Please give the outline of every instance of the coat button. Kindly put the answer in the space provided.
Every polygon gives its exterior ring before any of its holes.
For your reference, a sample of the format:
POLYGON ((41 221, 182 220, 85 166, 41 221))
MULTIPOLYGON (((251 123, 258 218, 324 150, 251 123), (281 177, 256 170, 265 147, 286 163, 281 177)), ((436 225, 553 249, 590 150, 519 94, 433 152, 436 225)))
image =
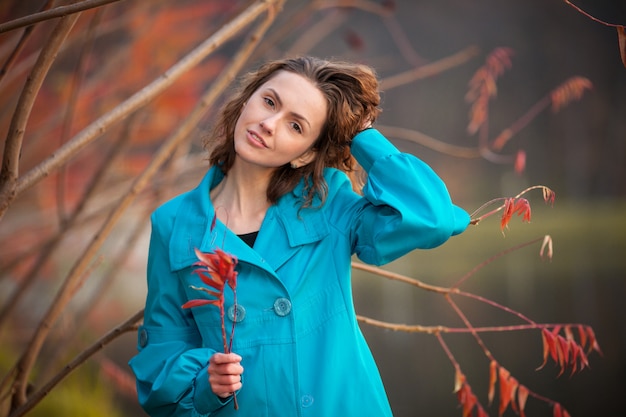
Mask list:
POLYGON ((283 317, 289 314, 291 310, 292 306, 292 305, 289 299, 285 298, 279 298, 275 300, 274 305, 274 310, 277 315, 283 317))
POLYGON ((230 307, 229 308, 227 314, 228 314, 228 318, 232 321, 238 323, 244 320, 246 313, 245 308, 241 305, 237 304, 230 307))
POLYGON ((147 346, 148 342, 148 333, 146 329, 144 328, 143 328, 139 331, 138 338, 138 343, 141 348, 143 348, 147 346))
POLYGON ((301 398, 301 404, 303 408, 309 407, 313 405, 314 400, 313 396, 306 394, 308 395, 303 395, 301 398))

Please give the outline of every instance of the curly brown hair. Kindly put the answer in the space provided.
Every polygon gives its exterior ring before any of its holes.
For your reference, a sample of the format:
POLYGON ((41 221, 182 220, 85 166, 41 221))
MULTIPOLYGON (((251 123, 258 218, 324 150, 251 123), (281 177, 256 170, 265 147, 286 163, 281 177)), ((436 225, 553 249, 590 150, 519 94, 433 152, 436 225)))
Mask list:
POLYGON ((324 168, 331 167, 339 169, 349 174, 353 173, 356 163, 350 152, 350 144, 353 137, 369 122, 374 122, 379 113, 380 95, 378 81, 372 68, 359 64, 324 60, 312 57, 298 57, 268 62, 242 78, 240 87, 222 109, 211 134, 205 138, 204 144, 209 153, 209 162, 219 168, 226 175, 235 161, 234 136, 235 126, 244 105, 255 91, 280 71, 288 71, 309 79, 322 93, 328 102, 326 122, 313 146, 316 151, 315 159, 310 163, 296 169, 287 164, 278 168, 274 172, 267 191, 268 202, 275 203, 283 195, 293 190, 298 183, 304 179, 303 207, 312 206, 316 196, 322 205, 327 195, 327 185, 323 176, 324 168))

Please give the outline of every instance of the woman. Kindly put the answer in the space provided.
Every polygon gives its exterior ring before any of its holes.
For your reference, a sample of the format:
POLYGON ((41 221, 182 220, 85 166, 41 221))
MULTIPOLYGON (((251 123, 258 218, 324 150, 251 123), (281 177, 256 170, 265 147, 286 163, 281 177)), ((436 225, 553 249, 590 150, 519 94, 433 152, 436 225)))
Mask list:
POLYGON ((376 416, 388 416, 392 414, 375 362, 357 324, 351 291, 351 257, 354 253, 364 262, 381 266, 416 248, 433 248, 468 227, 469 214, 452 203, 444 183, 428 166, 412 155, 402 154, 371 125, 379 113, 379 87, 374 73, 369 67, 305 57, 271 62, 247 76, 237 94, 226 105, 209 140, 211 167, 197 188, 167 202, 153 213, 148 268, 148 291, 144 323, 139 332, 139 354, 129 362, 136 376, 140 403, 151 416, 376 416), (233 291, 226 290, 227 327, 237 321, 232 354, 223 354, 219 309, 211 305, 182 310, 181 305, 201 295, 190 286, 203 286, 194 270, 196 248, 205 253, 221 249, 238 258, 237 306, 233 305, 233 291), (355 192, 347 175, 355 168, 355 159, 368 175, 360 194, 355 192), (239 410, 232 406, 234 392, 239 410))

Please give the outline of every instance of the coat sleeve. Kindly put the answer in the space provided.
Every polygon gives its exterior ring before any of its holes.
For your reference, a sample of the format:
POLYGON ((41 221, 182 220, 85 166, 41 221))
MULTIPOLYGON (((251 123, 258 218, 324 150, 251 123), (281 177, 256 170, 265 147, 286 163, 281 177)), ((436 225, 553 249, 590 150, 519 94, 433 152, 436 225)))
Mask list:
POLYGON ((194 417, 207 416, 227 403, 230 399, 224 402, 212 392, 208 380, 208 361, 214 350, 202 347, 201 337, 189 310, 184 310, 180 307, 186 302, 185 292, 176 274, 170 271, 167 241, 166 237, 170 234, 161 230, 168 230, 169 217, 164 215, 160 220, 156 211, 152 218, 152 230, 147 268, 148 290, 143 324, 138 331, 138 354, 128 362, 135 375, 139 402, 147 413, 153 417, 170 416, 187 416, 194 417))
POLYGON ((470 223, 470 216, 465 210, 453 204, 446 186, 439 176, 425 163, 413 155, 402 153, 379 132, 375 129, 367 129, 354 137, 351 150, 353 155, 368 174, 363 190, 363 194, 353 227, 355 247, 355 251, 361 260, 370 264, 381 265, 391 261, 416 248, 426 249, 439 246, 451 237, 464 231, 470 223))

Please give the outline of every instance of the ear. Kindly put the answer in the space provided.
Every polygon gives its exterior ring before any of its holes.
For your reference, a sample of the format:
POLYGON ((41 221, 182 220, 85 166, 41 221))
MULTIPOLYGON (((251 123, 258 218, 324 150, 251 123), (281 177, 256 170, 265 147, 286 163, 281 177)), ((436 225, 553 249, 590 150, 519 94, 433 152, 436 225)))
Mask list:
POLYGON ((290 165, 294 168, 298 168, 304 166, 308 164, 314 160, 317 154, 317 152, 315 149, 311 148, 295 159, 290 162, 290 165))

